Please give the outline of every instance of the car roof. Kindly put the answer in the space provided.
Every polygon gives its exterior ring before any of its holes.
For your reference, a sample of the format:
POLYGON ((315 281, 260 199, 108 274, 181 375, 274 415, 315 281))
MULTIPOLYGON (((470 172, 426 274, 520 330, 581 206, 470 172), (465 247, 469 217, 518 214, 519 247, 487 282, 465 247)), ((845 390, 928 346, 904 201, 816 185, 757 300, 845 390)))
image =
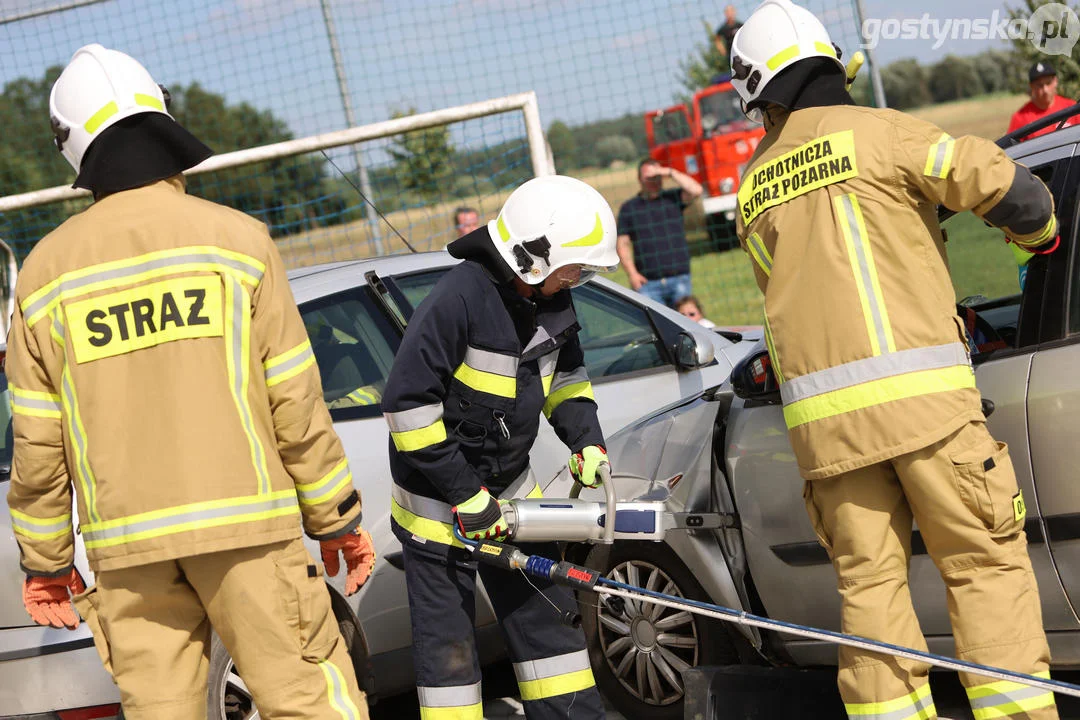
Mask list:
POLYGON ((362 273, 375 268, 386 274, 401 274, 445 264, 453 260, 445 250, 414 253, 389 255, 355 260, 326 263, 288 270, 287 277, 291 281, 348 268, 351 268, 352 273, 362 273))
POLYGON ((1010 157, 1021 158, 1063 146, 1080 142, 1080 125, 1071 125, 1055 131, 1026 140, 1007 148, 1006 152, 1010 157))

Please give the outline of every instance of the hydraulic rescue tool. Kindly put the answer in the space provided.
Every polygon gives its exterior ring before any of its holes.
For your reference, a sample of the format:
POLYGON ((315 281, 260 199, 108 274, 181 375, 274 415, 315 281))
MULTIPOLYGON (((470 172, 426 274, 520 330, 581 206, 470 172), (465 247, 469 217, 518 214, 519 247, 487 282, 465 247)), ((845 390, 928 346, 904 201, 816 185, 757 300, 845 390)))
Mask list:
MULTIPOLYGON (((853 635, 775 620, 706 602, 666 594, 608 579, 596 570, 572 563, 527 554, 508 542, 468 540, 454 524, 454 536, 470 549, 475 560, 507 570, 521 572, 581 590, 674 608, 723 621, 861 649, 925 663, 940 668, 1023 684, 1080 698, 1080 685, 1020 673, 899 646, 853 635)), ((608 470, 603 476, 606 502, 585 501, 576 497, 581 487, 576 485, 568 499, 515 499, 503 503, 503 513, 509 526, 508 540, 523 542, 556 541, 609 544, 618 539, 661 541, 669 531, 707 529, 698 521, 703 515, 670 512, 663 501, 616 501, 615 489, 608 470)))

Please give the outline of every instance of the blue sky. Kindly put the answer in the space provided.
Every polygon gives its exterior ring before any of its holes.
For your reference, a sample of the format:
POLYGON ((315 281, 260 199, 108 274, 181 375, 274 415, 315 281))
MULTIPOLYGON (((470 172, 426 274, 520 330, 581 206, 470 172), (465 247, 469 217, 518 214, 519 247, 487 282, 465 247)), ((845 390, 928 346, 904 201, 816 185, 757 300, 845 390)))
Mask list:
MULTIPOLYGON (((538 92, 544 125, 557 118, 575 124, 668 105, 679 91, 679 66, 705 38, 703 21, 719 24, 725 2, 686 0, 332 0, 355 110, 360 123, 384 120, 396 107, 426 110, 532 89, 538 92)), ((0 82, 23 76, 40 77, 47 65, 64 63, 77 46, 94 41, 125 50, 142 60, 161 83, 187 83, 195 80, 235 102, 244 100, 284 118, 297 135, 340 129, 344 122, 318 0, 107 0, 97 5, 0 27, 0 82)), ((994 10, 1004 11, 1005 3, 995 0, 907 1, 864 0, 867 17, 883 19, 910 17, 989 17, 994 10)), ((931 64, 948 53, 973 54, 990 47, 987 42, 951 40, 934 50, 932 41, 884 41, 876 52, 881 64, 906 56, 931 64)), ((858 41, 850 0, 805 0, 804 4, 825 18, 838 43, 849 53, 858 41)), ((0 0, 0 16, 49 4, 54 0, 0 0)), ((735 2, 743 19, 757 2, 735 2)))

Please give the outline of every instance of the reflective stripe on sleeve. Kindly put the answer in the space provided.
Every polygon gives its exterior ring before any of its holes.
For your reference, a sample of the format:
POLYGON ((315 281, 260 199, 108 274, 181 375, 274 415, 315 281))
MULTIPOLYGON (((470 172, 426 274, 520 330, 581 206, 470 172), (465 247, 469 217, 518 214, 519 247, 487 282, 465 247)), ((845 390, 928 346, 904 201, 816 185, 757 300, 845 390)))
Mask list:
POLYGON ((1031 248, 1035 248, 1049 241, 1058 231, 1056 218, 1052 216, 1046 225, 1037 236, 1031 239, 1023 241, 1013 238, 1013 244, 1024 249, 1031 248))
POLYGON ((384 412, 384 416, 390 429, 392 438, 396 448, 402 452, 413 452, 444 441, 448 438, 443 420, 443 406, 440 402, 406 410, 391 412, 384 412))
POLYGON ((955 145, 955 140, 947 134, 942 134, 938 141, 929 148, 923 175, 942 179, 946 177, 950 169, 955 145))
POLYGON ((352 476, 346 459, 342 459, 332 470, 317 481, 312 483, 296 485, 296 490, 300 504, 305 505, 315 505, 333 498, 345 488, 352 484, 352 476))
POLYGON ((773 260, 764 243, 757 233, 752 233, 746 238, 747 246, 751 255, 762 271, 767 277, 771 276, 771 272, 773 260))
POLYGON ((775 347, 769 319, 767 313, 764 314, 763 326, 766 345, 771 362, 774 375, 777 381, 782 386, 784 382, 784 377, 780 365, 780 359, 775 347))
POLYGON ((63 536, 73 532, 73 528, 70 513, 58 516, 43 518, 38 518, 10 507, 10 512, 12 519, 12 529, 16 534, 38 540, 48 540, 63 536))
POLYGON ((595 682, 592 673, 587 650, 579 650, 571 653, 528 661, 514 663, 514 669, 522 699, 526 701, 535 701, 583 690, 594 686, 595 682))
POLYGON ((518 358, 469 346, 463 363, 454 371, 454 378, 472 389, 501 397, 516 398, 518 358))
POLYGON ((481 682, 467 685, 437 687, 427 686, 417 686, 417 690, 422 720, 483 720, 481 682))
POLYGON ((558 372, 554 375, 550 390, 543 408, 544 415, 549 418, 556 408, 563 402, 570 399, 581 397, 595 400, 591 384, 585 366, 580 366, 569 372, 558 372))
POLYGON ((903 697, 881 702, 861 703, 845 703, 848 720, 933 720, 937 717, 936 708, 934 704, 929 683, 926 683, 919 688, 903 697))
MULTIPOLYGON (((1053 693, 1040 688, 1034 688, 1020 683, 1009 681, 999 681, 965 688, 975 720, 991 720, 1021 716, 1034 710, 1054 706, 1053 693)), ((1033 673, 1037 677, 1049 679, 1051 674, 1047 671, 1033 673)))
POLYGON ((11 409, 13 413, 18 414, 59 420, 62 416, 61 410, 62 408, 60 395, 45 392, 25 390, 9 384, 11 409))
POLYGON ((555 373, 559 354, 559 349, 558 349, 539 358, 538 365, 540 375, 545 398, 550 393, 553 377, 555 373))
POLYGON ((267 387, 272 387, 301 373, 316 362, 309 340, 305 339, 302 343, 287 351, 264 362, 264 370, 267 387))

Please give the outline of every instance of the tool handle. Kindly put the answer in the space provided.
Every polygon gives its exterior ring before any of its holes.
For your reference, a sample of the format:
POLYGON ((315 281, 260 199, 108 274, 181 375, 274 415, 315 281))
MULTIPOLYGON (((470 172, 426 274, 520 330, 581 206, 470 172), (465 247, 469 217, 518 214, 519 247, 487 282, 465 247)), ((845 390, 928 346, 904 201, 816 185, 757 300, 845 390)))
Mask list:
MULTIPOLYGON (((601 464, 597 471, 602 477, 602 484, 605 491, 606 501, 606 517, 614 519, 616 515, 616 505, 617 499, 615 489, 611 480, 610 464, 601 464)), ((605 523, 602 537, 599 543, 606 544, 614 544, 615 521, 605 523)), ((575 482, 570 492, 570 499, 578 499, 583 486, 575 482)))

